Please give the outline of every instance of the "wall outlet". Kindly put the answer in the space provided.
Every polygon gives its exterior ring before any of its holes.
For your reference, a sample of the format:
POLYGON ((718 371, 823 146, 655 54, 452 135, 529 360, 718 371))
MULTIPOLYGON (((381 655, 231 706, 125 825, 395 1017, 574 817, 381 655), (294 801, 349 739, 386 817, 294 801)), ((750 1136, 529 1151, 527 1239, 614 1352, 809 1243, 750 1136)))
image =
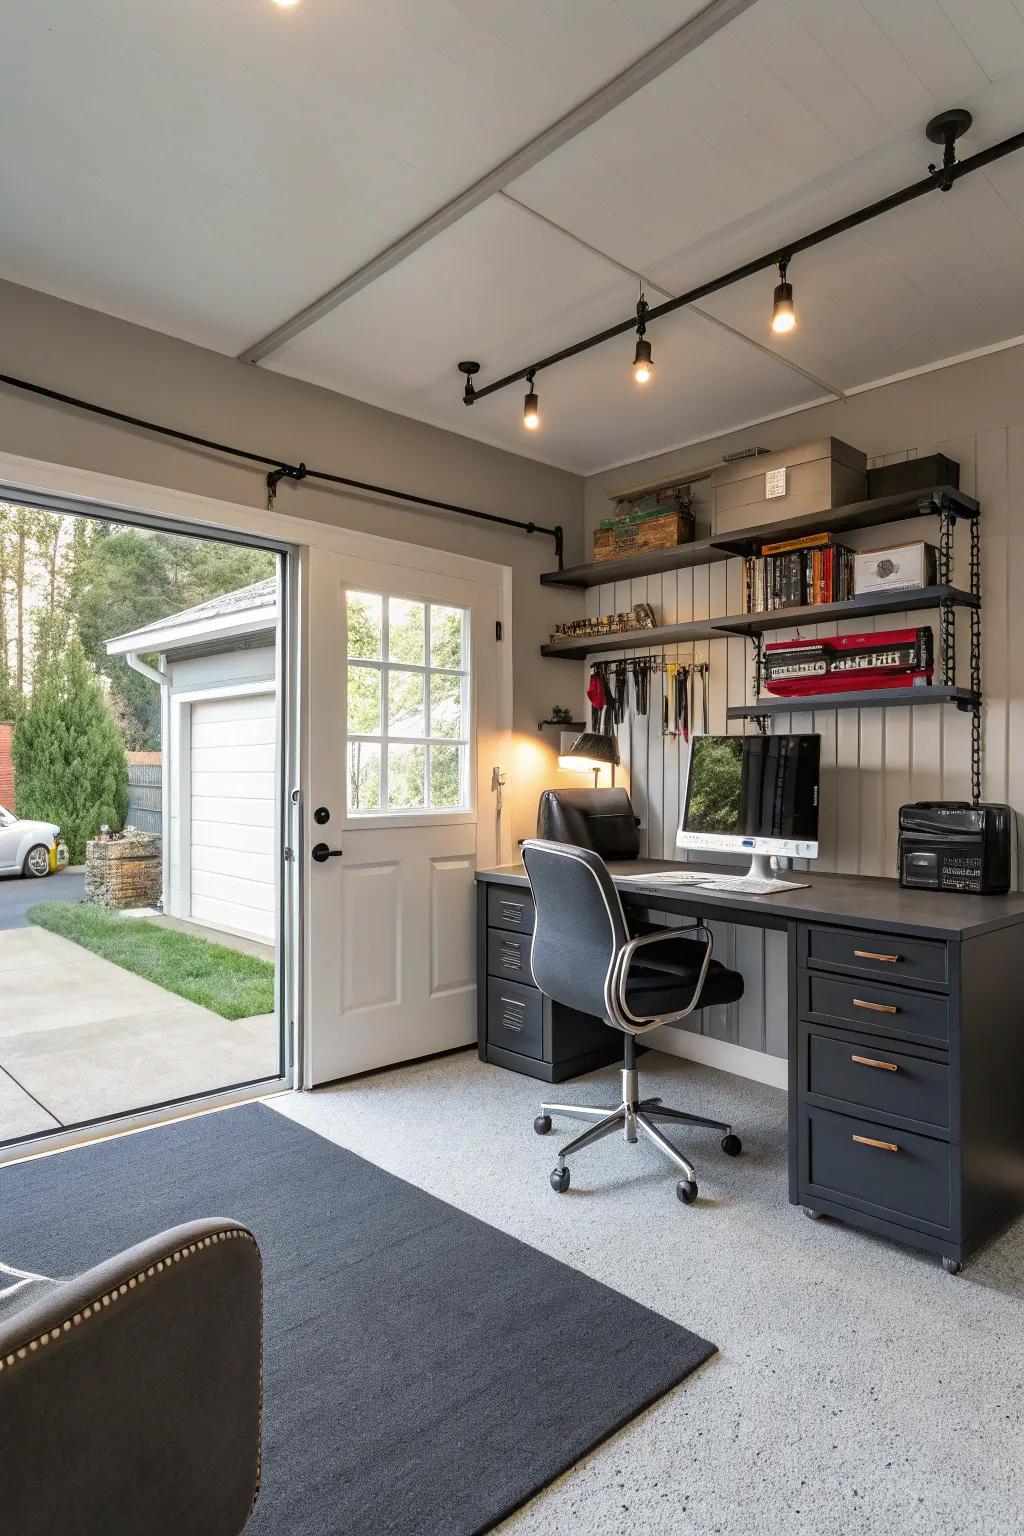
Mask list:
POLYGON ((765 493, 766 499, 773 499, 786 496, 787 490, 787 469, 783 467, 765 472, 765 493))

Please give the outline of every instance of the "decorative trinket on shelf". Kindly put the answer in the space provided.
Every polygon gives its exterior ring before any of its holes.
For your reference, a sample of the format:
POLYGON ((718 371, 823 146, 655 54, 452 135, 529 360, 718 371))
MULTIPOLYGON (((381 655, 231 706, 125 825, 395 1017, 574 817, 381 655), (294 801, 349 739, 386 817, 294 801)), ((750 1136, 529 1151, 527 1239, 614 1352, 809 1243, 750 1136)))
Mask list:
POLYGON ((562 723, 571 724, 573 718, 571 710, 567 707, 557 705, 552 707, 551 716, 550 718, 552 723, 562 723))
POLYGON ((557 625, 551 636, 552 643, 621 634, 626 634, 657 628, 657 622, 653 607, 647 603, 638 603, 630 611, 598 617, 586 618, 557 625))

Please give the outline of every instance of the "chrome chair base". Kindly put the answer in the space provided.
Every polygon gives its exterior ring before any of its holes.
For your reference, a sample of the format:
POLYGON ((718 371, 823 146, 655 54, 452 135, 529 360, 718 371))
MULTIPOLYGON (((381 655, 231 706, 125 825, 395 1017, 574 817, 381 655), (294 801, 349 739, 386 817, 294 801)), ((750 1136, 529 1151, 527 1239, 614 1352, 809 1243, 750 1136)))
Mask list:
POLYGON ((660 1130, 657 1122, 684 1124, 722 1132, 722 1149, 729 1155, 737 1155, 743 1149, 730 1124, 664 1106, 660 1098, 639 1099, 638 1072, 634 1067, 622 1070, 622 1102, 615 1108, 545 1103, 533 1126, 538 1134, 546 1134, 552 1129, 552 1115, 587 1122, 589 1127, 559 1150, 557 1164, 550 1176, 551 1186, 560 1194, 569 1188, 570 1177, 566 1159, 607 1136, 622 1131, 626 1143, 635 1144, 641 1135, 655 1146, 682 1176, 677 1186, 677 1195, 683 1203, 691 1204, 697 1195, 696 1173, 692 1164, 660 1130))

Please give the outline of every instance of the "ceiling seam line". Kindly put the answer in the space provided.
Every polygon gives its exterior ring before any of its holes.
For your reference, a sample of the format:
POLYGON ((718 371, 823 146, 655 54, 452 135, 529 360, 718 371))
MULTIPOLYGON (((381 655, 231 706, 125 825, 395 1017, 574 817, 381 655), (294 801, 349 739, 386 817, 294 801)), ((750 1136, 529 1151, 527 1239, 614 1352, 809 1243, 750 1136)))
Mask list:
MULTIPOLYGON (((622 262, 502 189, 498 195, 520 209, 580 246, 641 283, 644 287, 670 300, 679 296, 627 264, 622 262)), ((778 364, 796 373, 841 401, 846 401, 846 393, 837 386, 819 377, 792 360, 781 356, 766 345, 729 324, 696 303, 686 307, 704 319, 778 364)))
POLYGON ((485 174, 353 272, 237 355, 242 363, 258 363, 317 322, 510 183, 521 176, 680 61, 749 8, 757 0, 712 0, 698 13, 485 174))

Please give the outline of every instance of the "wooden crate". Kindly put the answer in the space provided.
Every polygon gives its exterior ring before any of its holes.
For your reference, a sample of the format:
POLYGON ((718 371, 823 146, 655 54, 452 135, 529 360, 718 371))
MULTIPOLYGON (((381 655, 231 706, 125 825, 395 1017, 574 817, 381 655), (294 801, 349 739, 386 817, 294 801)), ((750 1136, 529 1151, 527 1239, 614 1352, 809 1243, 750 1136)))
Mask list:
POLYGON ((692 541, 694 536, 694 516, 692 510, 675 508, 658 515, 634 520, 627 518, 616 522, 612 527, 596 529, 594 536, 594 561, 602 561, 646 551, 672 548, 692 541))

